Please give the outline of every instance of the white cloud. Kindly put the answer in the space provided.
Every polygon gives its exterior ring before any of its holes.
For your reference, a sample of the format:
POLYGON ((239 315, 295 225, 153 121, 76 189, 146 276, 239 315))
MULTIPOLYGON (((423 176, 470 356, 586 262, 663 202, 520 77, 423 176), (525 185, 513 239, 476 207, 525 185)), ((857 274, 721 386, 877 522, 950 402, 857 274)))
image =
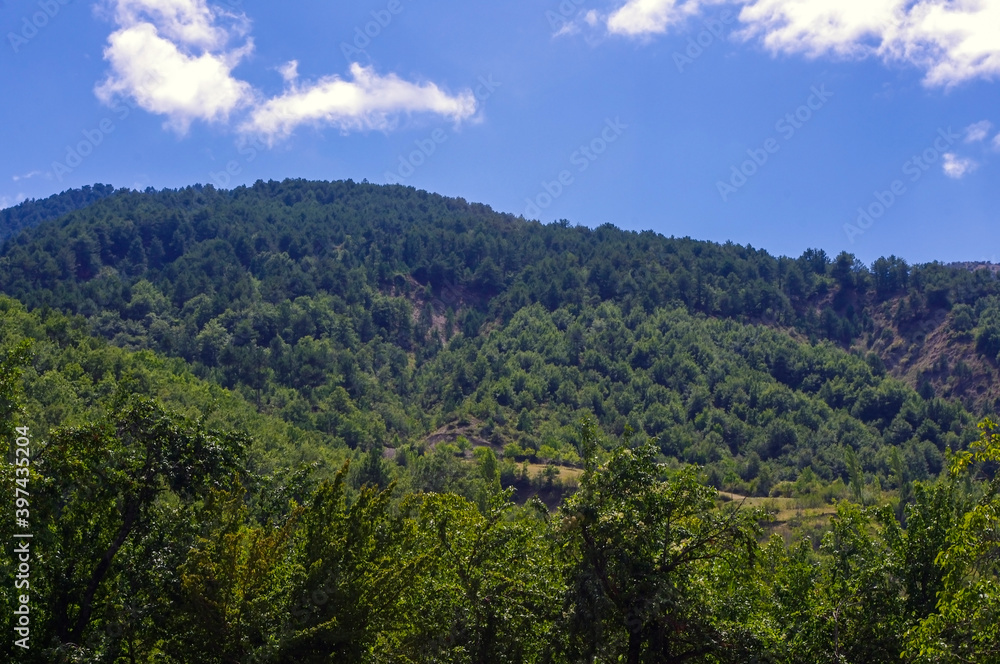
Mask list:
POLYGON ((998 135, 994 137, 992 144, 994 149, 1000 151, 1000 134, 998 134, 998 135))
MULTIPOLYGON (((556 31, 552 34, 554 38, 584 34, 585 41, 592 46, 599 42, 601 33, 604 33, 606 17, 601 15, 597 10, 592 9, 588 10, 580 10, 574 18, 565 13, 559 15, 549 12, 550 18, 550 26, 556 31)), ((560 5, 561 11, 565 11, 573 5, 569 1, 560 5)))
POLYGON ((471 117, 476 111, 477 103, 472 91, 466 91, 456 96, 450 96, 433 83, 418 84, 405 81, 393 74, 381 77, 371 68, 355 63, 351 65, 351 81, 335 76, 324 77, 311 86, 300 87, 293 82, 289 90, 257 107, 241 128, 245 132, 263 134, 271 139, 286 137, 302 124, 335 126, 343 131, 358 130, 384 130, 393 128, 398 114, 414 112, 428 112, 449 118, 457 122, 471 117))
POLYGON ((249 26, 244 18, 225 13, 221 8, 210 8, 204 0, 117 0, 114 7, 116 22, 122 26, 134 26, 144 22, 153 22, 167 39, 179 43, 208 50, 217 50, 225 47, 231 36, 231 32, 216 24, 218 18, 238 19, 236 23, 231 29, 233 33, 244 34, 249 26))
POLYGON ((16 206, 27 199, 26 195, 23 193, 18 193, 15 197, 0 196, 0 210, 16 206))
POLYGON ((903 0, 758 0, 742 8, 739 17, 745 27, 742 34, 746 37, 759 37, 767 48, 773 51, 800 53, 814 57, 826 54, 842 56, 864 56, 875 52, 886 33, 895 30, 899 19, 898 12, 903 0))
POLYGON ((14 182, 18 182, 24 180, 29 180, 37 176, 44 175, 42 171, 36 170, 20 175, 15 175, 11 177, 14 182))
POLYGON ((298 61, 292 60, 285 65, 278 68, 278 70, 285 82, 292 85, 298 78, 298 61))
POLYGON ((1000 76, 1000 3, 996 0, 685 0, 619 0, 620 7, 605 18, 609 32, 636 37, 665 32, 671 26, 695 14, 704 13, 705 6, 723 4, 741 7, 739 18, 743 28, 740 33, 745 39, 759 39, 770 51, 810 56, 878 57, 890 62, 906 63, 925 70, 925 84, 929 86, 950 86, 976 78, 991 79, 1000 76))
POLYGON ((580 33, 580 28, 578 24, 571 21, 567 21, 554 33, 553 37, 559 38, 558 37, 574 35, 580 33))
POLYGON ((989 133, 993 126, 991 122, 987 120, 983 120, 983 121, 970 125, 965 130, 966 135, 965 140, 966 143, 980 142, 984 140, 988 137, 989 133))
POLYGON ((943 170, 946 175, 954 179, 960 179, 978 169, 978 164, 972 160, 967 158, 961 158, 952 153, 946 153, 944 156, 943 170))
POLYGON ((239 20, 229 28, 222 27, 219 22, 228 16, 209 8, 204 0, 116 0, 114 17, 121 28, 109 36, 104 58, 112 66, 108 78, 95 90, 98 97, 108 105, 117 97, 131 97, 144 111, 167 116, 167 125, 184 134, 193 120, 226 121, 232 112, 250 103, 254 97, 251 85, 234 77, 231 72, 253 49, 252 39, 235 48, 227 48, 230 40, 245 33, 245 21, 239 20))
POLYGON ((698 13, 701 8, 701 0, 629 0, 625 4, 607 17, 607 27, 611 33, 629 36, 642 36, 666 32, 668 28, 698 13))
POLYGON ((288 136, 301 124, 338 126, 342 131, 391 128, 397 115, 412 112, 429 112, 458 121, 473 116, 477 105, 471 90, 452 97, 432 83, 410 83, 392 74, 378 76, 373 69, 354 64, 351 68, 351 81, 328 75, 311 86, 298 86, 298 62, 294 60, 277 69, 286 83, 285 93, 265 101, 264 95, 233 75, 233 71, 253 50, 247 17, 227 12, 202 0, 108 0, 119 29, 109 36, 104 57, 111 67, 107 79, 94 90, 100 99, 109 105, 118 97, 132 98, 145 111, 166 116, 168 127, 185 134, 193 121, 226 122, 234 112, 249 109, 249 118, 240 124, 240 130, 262 133, 271 139, 288 136), (242 41, 242 45, 232 46, 233 41, 242 41))
POLYGON ((1000 3, 995 0, 922 0, 909 9, 905 21, 896 33, 890 35, 882 51, 883 56, 914 64, 926 70, 925 84, 932 86, 950 86, 976 78, 992 79, 1000 75, 1000 3))
POLYGON ((149 24, 143 24, 111 34, 105 56, 115 72, 95 91, 99 98, 107 103, 120 96, 132 97, 145 111, 168 116, 168 125, 184 134, 193 120, 219 121, 228 119, 231 112, 249 103, 252 97, 252 90, 248 83, 233 78, 231 72, 250 46, 231 53, 218 54, 204 53, 196 57, 183 52, 174 43, 159 36, 155 27, 149 24))

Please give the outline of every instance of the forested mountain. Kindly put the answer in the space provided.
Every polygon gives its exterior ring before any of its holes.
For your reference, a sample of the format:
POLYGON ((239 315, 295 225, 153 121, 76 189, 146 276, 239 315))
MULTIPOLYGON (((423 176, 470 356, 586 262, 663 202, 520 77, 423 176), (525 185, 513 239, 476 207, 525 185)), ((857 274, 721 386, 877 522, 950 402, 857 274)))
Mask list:
POLYGON ((77 190, 69 190, 42 200, 31 200, 23 202, 16 206, 0 210, 0 241, 10 237, 24 229, 34 227, 47 220, 55 219, 71 212, 85 207, 115 193, 115 189, 108 185, 97 184, 92 187, 86 186, 77 190))
MULTIPOLYGON (((991 274, 930 265, 911 268, 896 258, 877 261, 870 270, 845 253, 833 260, 816 250, 797 259, 777 258, 750 248, 623 232, 608 226, 593 231, 563 223, 546 226, 495 213, 488 208, 403 187, 288 181, 226 191, 203 187, 153 193, 121 192, 8 240, 0 255, 0 289, 31 307, 50 307, 85 316, 93 333, 127 349, 150 349, 188 361, 200 376, 240 392, 263 411, 352 448, 415 446, 442 427, 462 420, 463 432, 507 451, 510 458, 578 463, 572 442, 580 415, 593 412, 606 431, 619 436, 627 427, 656 439, 665 455, 708 465, 716 487, 763 494, 809 465, 826 481, 847 477, 846 446, 857 451, 864 469, 889 483, 889 450, 899 447, 912 478, 937 474, 946 448, 957 448, 972 421, 952 397, 990 377, 1000 346, 999 283, 991 274), (930 360, 906 343, 908 330, 946 320, 929 335, 945 347, 909 386, 894 381, 887 369, 930 360)), ((965 408, 983 415, 993 388, 969 394, 965 408)))
MULTIPOLYGON (((141 319, 137 310, 125 311, 134 285, 150 280, 174 308, 182 308, 196 294, 239 300, 247 298, 250 277, 259 281, 259 297, 270 302, 327 292, 347 300, 365 287, 384 296, 406 294, 419 317, 429 299, 438 309, 420 326, 397 332, 418 344, 427 328, 442 326, 448 305, 455 314, 453 326, 469 335, 485 320, 507 320, 526 303, 539 302, 549 309, 614 301, 625 311, 681 306, 691 312, 795 330, 804 339, 828 339, 842 346, 875 350, 891 372, 920 389, 963 399, 972 410, 993 410, 996 398, 998 287, 994 271, 933 264, 911 266, 894 256, 867 267, 845 252, 833 258, 811 249, 798 258, 774 257, 753 248, 624 232, 607 225, 593 231, 563 223, 546 226, 491 212, 490 208, 396 186, 289 181, 220 192, 210 186, 142 194, 121 189, 116 195, 104 184, 7 209, 0 220, 0 238, 73 210, 61 220, 6 243, 4 290, 34 303, 44 302, 88 315, 109 307, 125 321, 141 319), (413 292, 429 286, 427 299, 413 292), (89 283, 70 286, 73 277, 89 283)), ((214 316, 227 308, 216 303, 206 311, 214 316)))
MULTIPOLYGON (((0 256, 0 424, 13 462, 15 427, 28 427, 42 452, 32 463, 33 511, 47 520, 39 537, 37 633, 46 635, 31 661, 172 662, 374 662, 781 661, 995 661, 995 606, 969 604, 972 590, 994 598, 997 441, 974 424, 997 406, 996 368, 1000 345, 1000 285, 992 272, 882 258, 869 267, 845 253, 833 258, 812 249, 795 260, 736 245, 529 221, 406 187, 288 180, 223 191, 205 187, 142 193, 99 186, 4 211, 0 256), (808 505, 833 518, 815 531, 789 526, 767 544, 761 526, 797 521, 808 505), (721 495, 748 499, 766 511, 717 504, 721 495), (781 501, 794 501, 799 516, 778 519, 781 501)), ((14 502, 15 469, 5 465, 5 501, 14 502)))

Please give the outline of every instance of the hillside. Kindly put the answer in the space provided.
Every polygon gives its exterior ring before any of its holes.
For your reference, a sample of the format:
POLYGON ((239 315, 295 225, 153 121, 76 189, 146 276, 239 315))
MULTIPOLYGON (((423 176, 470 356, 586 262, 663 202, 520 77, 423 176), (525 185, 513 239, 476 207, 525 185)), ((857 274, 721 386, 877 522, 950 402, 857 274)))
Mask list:
POLYGON ((142 194, 126 190, 80 214, 71 214, 114 193, 106 184, 26 203, 5 211, 0 219, 0 239, 59 216, 72 237, 69 246, 55 246, 63 232, 50 225, 44 233, 30 233, 4 247, 4 291, 36 304, 43 302, 92 314, 97 306, 123 310, 120 293, 94 291, 102 283, 113 289, 157 278, 174 306, 183 305, 202 283, 193 283, 179 272, 218 258, 237 262, 240 269, 260 275, 269 271, 262 261, 289 260, 282 282, 268 284, 273 291, 289 285, 292 298, 318 291, 332 292, 328 283, 315 282, 316 272, 332 266, 338 270, 323 278, 345 280, 341 273, 348 264, 381 294, 404 296, 425 325, 443 335, 448 307, 454 311, 453 329, 508 318, 526 302, 540 302, 548 308, 609 300, 628 308, 680 307, 706 315, 762 324, 796 333, 801 339, 828 339, 843 347, 878 353, 890 373, 917 389, 960 400, 975 413, 994 412, 998 397, 997 344, 979 339, 996 337, 997 270, 975 263, 912 265, 892 256, 865 267, 847 252, 833 258, 813 249, 796 258, 776 257, 752 248, 625 232, 606 226, 593 231, 564 224, 544 226, 493 212, 486 207, 403 188, 361 184, 289 181, 219 192, 210 187, 142 194), (114 278, 59 298, 42 294, 72 276, 92 282, 104 266, 115 269, 114 278), (81 234, 72 222, 95 225, 81 234))
POLYGON ((328 437, 332 446, 423 450, 429 435, 454 422, 476 422, 474 435, 511 459, 577 465, 576 428, 582 415, 593 412, 606 432, 618 436, 627 428, 656 440, 664 455, 705 465, 718 488, 764 495, 779 481, 794 481, 807 466, 824 481, 848 480, 846 450, 856 453, 871 477, 892 486, 892 448, 901 450, 909 476, 917 480, 940 471, 944 450, 961 446, 974 416, 994 405, 998 281, 990 273, 881 259, 868 269, 845 253, 832 260, 816 250, 794 260, 739 246, 624 232, 608 226, 590 230, 565 223, 543 226, 468 203, 402 187, 290 181, 224 191, 203 187, 153 193, 120 192, 10 239, 0 253, 0 289, 31 307, 51 307, 86 317, 91 332, 127 349, 148 349, 185 360, 200 377, 239 392, 262 412, 328 437))
POLYGON ((4 661, 35 662, 456 662, 692 661, 710 663, 852 661, 991 661, 996 645, 996 527, 1000 434, 976 416, 996 403, 991 378, 1000 348, 1000 309, 993 272, 881 259, 868 269, 844 253, 833 260, 814 250, 794 260, 735 245, 524 221, 480 206, 400 187, 289 181, 233 190, 117 191, 54 218, 26 203, 17 213, 34 226, 8 239, 0 251, 0 442, 0 499, 22 511, 0 523, 3 540, 29 527, 30 597, 15 592, 16 560, 0 557, 0 603, 30 617, 31 649, 0 643, 4 661))
POLYGON ((10 208, 0 210, 0 242, 15 235, 22 230, 34 227, 45 221, 58 218, 69 213, 83 208, 115 193, 114 188, 108 185, 97 184, 76 190, 68 190, 41 200, 29 200, 10 208))
POLYGON ((88 334, 86 321, 80 317, 69 317, 52 310, 30 313, 19 303, 0 295, 0 357, 5 357, 25 343, 29 360, 19 374, 24 390, 19 400, 21 424, 45 436, 60 429, 84 426, 102 417, 124 393, 158 400, 169 410, 215 430, 253 432, 247 462, 261 473, 283 472, 303 464, 318 463, 337 466, 346 456, 327 445, 321 436, 297 428, 276 417, 263 414, 239 395, 195 376, 184 361, 161 356, 149 351, 127 351, 88 334))

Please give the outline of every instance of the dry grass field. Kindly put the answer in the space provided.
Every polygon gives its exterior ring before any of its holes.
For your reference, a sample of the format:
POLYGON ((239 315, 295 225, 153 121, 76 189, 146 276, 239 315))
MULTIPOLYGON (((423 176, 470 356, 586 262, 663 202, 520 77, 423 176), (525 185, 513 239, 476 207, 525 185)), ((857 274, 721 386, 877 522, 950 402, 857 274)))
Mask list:
POLYGON ((779 534, 787 541, 791 539, 796 531, 805 534, 817 534, 826 530, 831 516, 836 512, 836 505, 828 504, 816 506, 803 503, 810 502, 797 498, 769 497, 747 497, 720 491, 720 496, 724 502, 741 503, 747 507, 758 507, 764 509, 773 515, 773 520, 765 525, 765 534, 769 536, 775 533, 779 534))

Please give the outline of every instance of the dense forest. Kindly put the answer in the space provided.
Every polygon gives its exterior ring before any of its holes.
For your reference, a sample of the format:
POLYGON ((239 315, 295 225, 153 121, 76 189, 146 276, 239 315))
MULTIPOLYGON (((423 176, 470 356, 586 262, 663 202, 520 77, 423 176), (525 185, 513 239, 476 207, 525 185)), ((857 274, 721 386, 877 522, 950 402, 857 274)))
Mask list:
POLYGON ((105 197, 113 195, 115 191, 114 186, 97 184, 76 190, 69 190, 42 200, 29 200, 17 206, 0 210, 0 240, 4 240, 27 228, 32 228, 47 220, 55 219, 68 213, 85 207, 105 197))
MULTIPOLYGON (((997 465, 1000 443, 989 420, 999 404, 1000 285, 992 271, 883 258, 867 267, 850 254, 776 257, 750 247, 530 221, 405 187, 289 180, 220 191, 209 186, 141 193, 98 185, 0 212, 0 404, 5 504, 14 506, 18 480, 32 488, 31 651, 6 641, 0 651, 23 662, 892 662, 1000 662, 997 465), (31 432, 34 455, 25 473, 15 465, 17 427, 31 432)), ((14 559, 3 558, 3 606, 18 608, 14 559)), ((13 542, 14 521, 3 519, 0 536, 13 542)))

